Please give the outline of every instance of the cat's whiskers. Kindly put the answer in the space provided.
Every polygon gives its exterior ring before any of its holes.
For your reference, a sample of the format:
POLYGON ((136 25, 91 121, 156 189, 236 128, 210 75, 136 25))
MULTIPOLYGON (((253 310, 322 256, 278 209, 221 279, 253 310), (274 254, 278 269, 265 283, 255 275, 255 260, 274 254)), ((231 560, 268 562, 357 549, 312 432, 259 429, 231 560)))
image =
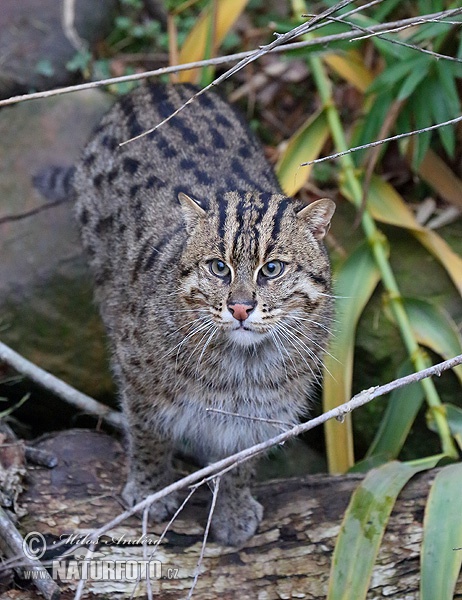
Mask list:
POLYGON ((213 328, 212 332, 207 339, 205 343, 201 353, 198 360, 196 368, 196 376, 198 376, 198 370, 203 356, 207 348, 211 342, 218 330, 218 328, 212 323, 213 328))
POLYGON ((321 323, 311 318, 302 317, 298 315, 294 314, 290 314, 289 317, 291 320, 307 322, 316 326, 324 330, 325 331, 330 335, 331 333, 331 329, 323 323, 321 323))
MULTIPOLYGON (((325 354, 326 354, 335 361, 340 364, 338 359, 333 355, 323 346, 318 343, 313 339, 304 331, 296 324, 295 324, 291 326, 293 330, 304 337, 312 344, 318 348, 325 354)), ((319 362, 322 362, 322 359, 316 357, 319 362)))
POLYGON ((287 327, 286 329, 286 324, 280 323, 278 328, 278 332, 293 348, 297 352, 301 359, 305 364, 308 368, 314 378, 318 381, 318 375, 314 372, 312 367, 309 363, 306 357, 301 350, 302 349, 307 350, 310 357, 312 353, 303 342, 301 342, 287 327))
POLYGON ((200 348, 203 340, 207 338, 209 334, 211 329, 215 329, 215 325, 210 321, 206 322, 206 327, 203 327, 195 333, 202 333, 201 337, 197 342, 195 346, 189 354, 189 355, 186 359, 183 364, 183 371, 190 362, 193 356, 200 348))
POLYGON ((164 355, 160 357, 160 360, 164 359, 178 349, 177 354, 177 361, 181 347, 186 341, 209 325, 208 319, 204 321, 205 317, 200 317, 189 322, 180 327, 175 331, 168 335, 172 335, 178 332, 182 329, 187 326, 193 326, 193 329, 176 345, 172 348, 164 355), (196 325, 194 324, 199 323, 196 325))
MULTIPOLYGON (((335 378, 328 368, 326 366, 323 360, 315 353, 313 351, 311 355, 314 362, 319 373, 321 374, 323 368, 335 381, 335 378)), ((297 336, 298 335, 303 337, 308 340, 308 342, 322 349, 323 349, 319 344, 315 342, 312 338, 302 331, 300 328, 288 325, 289 328, 293 331, 293 335, 297 336)), ((323 351, 334 359, 333 360, 339 361, 332 355, 326 350, 323 351)), ((303 344, 308 348, 308 347, 302 340, 298 340, 303 344)))
POLYGON ((282 363, 286 376, 286 381, 289 378, 286 366, 285 358, 282 351, 283 350, 291 362, 294 368, 296 374, 298 375, 298 370, 290 354, 281 341, 278 333, 276 329, 269 331, 272 338, 275 346, 282 359, 282 363))
POLYGON ((183 329, 191 326, 198 322, 205 321, 208 317, 207 315, 203 315, 185 323, 173 331, 168 333, 166 336, 168 338, 178 333, 183 329))

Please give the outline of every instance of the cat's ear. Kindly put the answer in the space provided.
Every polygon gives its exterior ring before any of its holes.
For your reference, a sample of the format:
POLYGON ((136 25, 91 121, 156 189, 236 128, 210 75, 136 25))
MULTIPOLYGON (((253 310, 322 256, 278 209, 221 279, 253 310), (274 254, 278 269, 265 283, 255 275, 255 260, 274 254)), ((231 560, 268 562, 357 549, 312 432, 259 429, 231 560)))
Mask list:
POLYGON ((193 228, 196 224, 198 220, 204 218, 206 214, 205 210, 201 207, 199 202, 193 199, 181 191, 178 195, 178 199, 181 205, 186 223, 187 229, 193 228))
POLYGON ((313 202, 299 211, 297 214, 298 218, 303 219, 317 240, 322 240, 330 229, 330 222, 336 208, 335 204, 332 200, 325 198, 313 202))

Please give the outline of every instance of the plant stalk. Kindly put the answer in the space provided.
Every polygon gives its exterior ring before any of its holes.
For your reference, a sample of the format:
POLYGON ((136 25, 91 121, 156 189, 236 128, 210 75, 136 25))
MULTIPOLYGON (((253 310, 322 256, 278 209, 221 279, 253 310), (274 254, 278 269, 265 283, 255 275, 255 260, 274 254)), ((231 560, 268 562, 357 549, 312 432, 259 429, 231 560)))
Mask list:
MULTIPOLYGON (((366 207, 361 216, 361 223, 375 260, 381 274, 382 283, 388 295, 390 306, 408 353, 416 371, 422 370, 428 367, 427 357, 415 339, 409 318, 403 306, 401 294, 387 255, 387 243, 385 235, 380 231, 366 207)), ((308 60, 327 118, 337 152, 345 152, 348 147, 339 114, 333 100, 331 83, 319 58, 311 55, 308 60)), ((441 442, 443 452, 449 456, 456 458, 457 453, 442 404, 435 386, 432 380, 426 379, 421 382, 425 392, 426 400, 435 422, 441 442)), ((343 178, 350 192, 352 200, 357 209, 361 209, 362 201, 362 191, 361 184, 356 174, 353 159, 349 153, 339 158, 341 165, 343 178)))

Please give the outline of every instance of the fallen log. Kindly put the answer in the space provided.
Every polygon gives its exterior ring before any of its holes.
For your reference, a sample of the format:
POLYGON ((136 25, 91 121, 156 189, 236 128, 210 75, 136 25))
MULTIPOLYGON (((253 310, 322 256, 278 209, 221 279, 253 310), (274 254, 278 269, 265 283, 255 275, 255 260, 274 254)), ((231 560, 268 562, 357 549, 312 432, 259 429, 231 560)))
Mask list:
MULTIPOLYGON (((359 475, 339 476, 316 475, 261 483, 255 487, 255 495, 265 507, 265 517, 255 537, 242 549, 225 548, 208 541, 193 597, 203 600, 228 599, 265 599, 297 598, 322 599, 326 597, 332 553, 343 515, 352 493, 363 477, 359 475)), ((49 436, 37 446, 59 457, 59 464, 53 469, 28 466, 28 489, 19 499, 28 513, 17 526, 24 536, 36 532, 46 537, 48 549, 56 554, 50 573, 63 578, 75 576, 75 559, 66 562, 57 558, 62 549, 58 542, 67 542, 68 547, 78 540, 84 544, 73 556, 79 561, 89 547, 87 534, 123 511, 119 496, 126 470, 123 451, 119 443, 107 435, 93 431, 73 430, 49 436)), ((435 475, 434 471, 413 478, 401 493, 391 516, 373 573, 368 598, 417 599, 419 595, 419 558, 423 513, 430 485, 435 475)), ((196 572, 211 493, 207 488, 195 493, 168 532, 153 557, 151 585, 153 594, 167 600, 187 597, 196 572)), ((107 561, 143 560, 143 551, 149 555, 166 524, 149 525, 144 533, 140 516, 133 516, 97 541, 96 560, 107 561)), ((146 597, 146 582, 123 581, 114 570, 104 581, 87 580, 82 598, 115 598, 146 597)), ((36 591, 24 581, 16 582, 23 588, 6 591, 0 596, 1 600, 20 598, 26 600, 41 598, 36 591)), ((78 581, 60 581, 61 599, 73 598, 78 581)), ((458 579, 456 594, 462 594, 462 578, 458 579)))

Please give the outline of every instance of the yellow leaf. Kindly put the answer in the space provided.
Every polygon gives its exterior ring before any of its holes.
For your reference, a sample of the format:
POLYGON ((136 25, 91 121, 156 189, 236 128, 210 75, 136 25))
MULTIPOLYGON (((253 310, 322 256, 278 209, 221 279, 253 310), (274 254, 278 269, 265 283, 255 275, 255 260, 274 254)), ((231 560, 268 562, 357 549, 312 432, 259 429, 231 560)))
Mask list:
MULTIPOLYGON (((180 64, 190 62, 194 62, 206 58, 207 41, 210 29, 212 26, 211 20, 212 16, 212 2, 208 7, 202 12, 196 24, 185 41, 180 53, 179 58, 180 64)), ((247 4, 249 0, 217 0, 216 17, 215 42, 216 46, 219 46, 228 32, 242 12, 247 4)), ((197 73, 191 70, 182 72, 179 77, 180 82, 196 82, 197 78, 197 73)))
MULTIPOLYGON (((325 367, 323 387, 323 408, 325 412, 349 400, 351 396, 355 335, 357 323, 380 278, 380 274, 367 244, 362 244, 350 255, 334 275, 334 292, 336 296, 336 327, 325 360, 325 367)), ((328 463, 330 473, 344 473, 354 464, 352 432, 350 414, 343 423, 330 420, 325 425, 328 463)))
POLYGON ((300 163, 317 158, 329 135, 329 129, 324 111, 316 113, 305 122, 291 137, 288 141, 284 142, 284 148, 281 153, 276 166, 276 173, 284 193, 288 196, 292 196, 301 189, 308 179, 311 172, 311 166, 301 167, 300 163))
POLYGON ((447 201, 462 209, 462 182, 438 155, 430 149, 426 153, 418 168, 419 175, 442 197, 447 201))
MULTIPOLYGON (((367 206, 374 218, 382 222, 407 229, 433 254, 446 270, 461 295, 462 295, 462 258, 452 250, 448 244, 437 233, 422 226, 417 222, 412 212, 401 197, 391 185, 377 176, 373 176, 370 182, 367 206)), ((341 185, 342 194, 351 199, 347 186, 341 185)))
POLYGON ((326 64, 340 75, 344 79, 350 83, 360 91, 364 93, 374 79, 374 74, 365 66, 361 56, 358 52, 352 50, 342 55, 335 53, 324 54, 323 59, 326 64))

